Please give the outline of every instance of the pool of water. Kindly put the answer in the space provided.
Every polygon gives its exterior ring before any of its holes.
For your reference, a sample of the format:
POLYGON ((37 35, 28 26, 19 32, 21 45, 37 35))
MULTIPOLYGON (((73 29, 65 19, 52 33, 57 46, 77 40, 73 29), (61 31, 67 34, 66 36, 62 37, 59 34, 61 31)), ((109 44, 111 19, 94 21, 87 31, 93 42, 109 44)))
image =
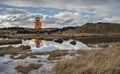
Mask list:
POLYGON ((27 45, 31 47, 31 49, 33 52, 38 51, 46 51, 59 50, 72 50, 85 49, 90 49, 90 47, 89 47, 85 44, 79 41, 71 40, 73 39, 67 40, 63 40, 63 42, 56 42, 53 40, 54 41, 50 41, 35 39, 31 39, 33 40, 22 40, 22 45, 27 45))
MULTIPOLYGON (((48 60, 49 55, 36 55, 37 58, 30 58, 29 56, 23 59, 11 59, 10 56, 12 55, 3 55, 5 56, 0 56, 0 74, 21 74, 19 71, 18 73, 16 69, 15 71, 15 67, 20 65, 21 66, 27 66, 27 65, 32 63, 36 64, 40 64, 44 65, 37 70, 33 70, 28 73, 31 74, 50 74, 48 73, 53 71, 52 70, 56 64, 56 60, 48 60), (37 62, 40 60, 42 62, 37 62)), ((31 47, 32 52, 43 52, 47 51, 60 50, 75 50, 82 49, 84 50, 87 49, 85 50, 92 49, 85 44, 79 41, 71 39, 67 40, 51 40, 53 41, 41 40, 37 39, 25 40, 22 39, 22 43, 19 44, 5 45, 0 46, 1 47, 7 47, 9 46, 18 47, 22 45, 27 46, 27 45, 31 47)), ((63 60, 65 58, 69 59, 67 58, 75 58, 75 56, 73 57, 69 55, 65 55, 67 56, 62 56, 63 60)), ((19 55, 15 55, 14 58, 19 56, 22 54, 17 54, 19 55)))
POLYGON ((91 48, 87 46, 87 45, 79 41, 71 39, 67 40, 61 40, 63 41, 59 40, 55 41, 55 40, 50 41, 37 39, 25 40, 22 39, 22 43, 18 44, 3 45, 0 46, 1 47, 9 47, 7 46, 19 47, 21 45, 28 46, 26 45, 30 46, 32 51, 34 52, 38 51, 42 52, 45 51, 60 50, 73 50, 84 49, 88 49, 86 50, 90 49, 91 49, 91 48))

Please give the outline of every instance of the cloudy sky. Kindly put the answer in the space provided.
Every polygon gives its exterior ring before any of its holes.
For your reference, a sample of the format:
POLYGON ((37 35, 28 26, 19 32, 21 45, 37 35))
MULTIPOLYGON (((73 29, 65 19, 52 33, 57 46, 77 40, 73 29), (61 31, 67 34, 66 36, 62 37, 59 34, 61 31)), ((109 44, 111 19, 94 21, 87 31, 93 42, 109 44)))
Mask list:
POLYGON ((107 22, 116 23, 120 23, 120 0, 0 0, 0 28, 5 27, 12 27, 16 26, 25 27, 29 27, 33 28, 34 27, 33 25, 34 19, 37 15, 38 16, 42 19, 41 20, 44 28, 45 27, 58 27, 75 26, 80 26, 88 22, 107 22))

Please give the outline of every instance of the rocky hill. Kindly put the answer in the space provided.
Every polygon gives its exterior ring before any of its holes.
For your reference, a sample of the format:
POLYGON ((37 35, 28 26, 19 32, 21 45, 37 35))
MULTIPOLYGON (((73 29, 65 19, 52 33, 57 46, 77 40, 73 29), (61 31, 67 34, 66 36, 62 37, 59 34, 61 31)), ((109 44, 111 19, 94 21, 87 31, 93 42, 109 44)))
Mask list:
POLYGON ((103 34, 110 33, 120 33, 120 24, 114 23, 104 23, 100 22, 98 23, 87 23, 84 25, 73 29, 69 29, 69 30, 62 32, 65 33, 105 33, 103 34))

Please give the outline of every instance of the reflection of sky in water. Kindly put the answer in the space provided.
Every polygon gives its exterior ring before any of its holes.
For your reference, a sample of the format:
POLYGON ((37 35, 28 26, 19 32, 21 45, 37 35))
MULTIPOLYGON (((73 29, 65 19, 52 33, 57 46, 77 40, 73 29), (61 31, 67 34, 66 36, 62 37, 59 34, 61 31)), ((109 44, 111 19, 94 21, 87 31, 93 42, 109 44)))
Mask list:
MULTIPOLYGON (((5 71, 6 71, 7 68, 8 70, 9 65, 8 64, 4 64, 2 63, 10 60, 12 60, 8 57, 10 57, 10 55, 6 55, 4 56, 0 56, 0 74, 5 71)), ((8 73, 4 73, 2 74, 6 74, 8 73)))
POLYGON ((71 50, 84 49, 90 49, 88 46, 81 42, 77 41, 76 40, 76 45, 70 44, 70 42, 74 40, 70 39, 72 40, 63 41, 63 43, 59 44, 61 43, 57 43, 53 41, 51 41, 39 40, 41 41, 33 39, 31 40, 22 40, 22 45, 27 45, 31 46, 31 50, 34 51, 46 51, 59 50, 71 50))
MULTIPOLYGON (((78 41, 77 40, 75 45, 69 43, 74 40, 70 39, 72 40, 63 41, 61 44, 53 41, 39 40, 31 39, 33 40, 22 40, 22 44, 12 44, 16 47, 17 47, 21 45, 27 45, 31 46, 31 49, 33 52, 38 51, 43 51, 41 52, 45 51, 60 50, 70 50, 85 49, 91 49, 86 45, 81 42, 78 41)), ((7 55, 0 57, 0 74, 19 74, 14 68, 19 65, 20 65, 24 66, 29 64, 32 63, 39 63, 36 61, 40 60, 44 61, 44 60, 46 61, 49 55, 42 55, 44 56, 40 55, 37 55, 38 58, 30 58, 28 57, 24 59, 21 59, 13 60, 9 58, 10 56, 11 55, 7 55), (13 61, 8 63, 9 64, 3 62, 7 62, 9 61, 13 61)), ((48 71, 46 70, 50 70, 48 69, 49 67, 52 71, 52 69, 54 65, 54 63, 39 62, 40 64, 44 64, 42 68, 38 69, 39 71, 36 70, 36 73, 35 72, 34 70, 33 72, 35 73, 31 73, 31 74, 40 74, 42 73, 37 73, 43 70, 48 71)), ((20 55, 16 55, 16 57, 18 56, 20 55)))

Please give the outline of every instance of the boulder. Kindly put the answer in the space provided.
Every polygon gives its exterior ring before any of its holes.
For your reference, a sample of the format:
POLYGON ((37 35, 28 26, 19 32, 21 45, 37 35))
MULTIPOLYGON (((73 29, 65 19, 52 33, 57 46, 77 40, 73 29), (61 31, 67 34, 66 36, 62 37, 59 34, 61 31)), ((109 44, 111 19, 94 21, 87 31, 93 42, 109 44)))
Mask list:
POLYGON ((76 45, 76 41, 71 41, 70 44, 75 45, 76 45))
POLYGON ((61 39, 56 39, 58 40, 54 40, 54 42, 61 43, 63 43, 63 40, 61 39))

